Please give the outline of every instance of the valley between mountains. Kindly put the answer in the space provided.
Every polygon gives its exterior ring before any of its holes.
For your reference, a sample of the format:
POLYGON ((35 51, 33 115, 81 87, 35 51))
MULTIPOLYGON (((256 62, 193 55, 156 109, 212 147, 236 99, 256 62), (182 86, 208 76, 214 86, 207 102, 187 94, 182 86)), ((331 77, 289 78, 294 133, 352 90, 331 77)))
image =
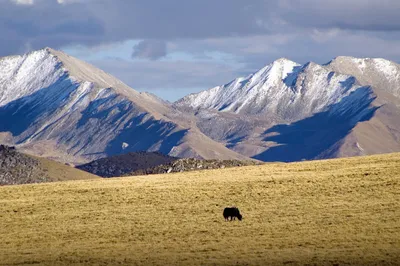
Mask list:
POLYGON ((149 93, 137 92, 116 78, 89 64, 54 49, 46 48, 27 54, 0 58, 0 143, 17 147, 18 151, 76 165, 111 156, 141 151, 157 152, 176 157, 189 157, 203 159, 214 159, 276 161, 294 161, 387 153, 400 151, 400 65, 383 59, 338 57, 323 66, 312 62, 302 65, 283 58, 277 60, 255 73, 196 94, 191 94, 171 104, 149 93))

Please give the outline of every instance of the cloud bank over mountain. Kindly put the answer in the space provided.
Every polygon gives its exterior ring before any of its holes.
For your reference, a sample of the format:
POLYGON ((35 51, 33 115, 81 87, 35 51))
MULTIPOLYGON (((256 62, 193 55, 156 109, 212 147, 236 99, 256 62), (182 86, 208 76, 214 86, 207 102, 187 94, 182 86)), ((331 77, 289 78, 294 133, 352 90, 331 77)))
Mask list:
POLYGON ((396 0, 370 1, 358 0, 351 1, 283 0, 255 0, 251 1, 231 0, 212 1, 156 0, 1 0, 0 21, 1 42, 0 55, 18 54, 48 46, 58 49, 67 49, 68 53, 101 67, 107 66, 106 70, 121 78, 131 86, 140 90, 166 91, 158 95, 172 99, 179 98, 168 88, 184 89, 186 93, 208 88, 236 77, 251 73, 262 67, 265 63, 281 57, 286 57, 297 62, 304 63, 309 60, 319 63, 324 63, 339 55, 350 55, 360 57, 381 57, 400 62, 400 16, 400 2, 396 0), (183 80, 176 66, 181 63, 188 72, 195 73, 189 78, 195 82, 183 80), (204 80, 203 70, 196 73, 198 66, 217 70, 216 74, 204 80), (135 80, 125 78, 127 72, 135 73, 135 80), (166 72, 159 74, 159 70, 165 68, 166 72), (167 83, 164 76, 171 77, 167 83), (141 67, 145 68, 146 72, 140 71, 141 67), (124 70, 119 65, 122 61, 124 70))

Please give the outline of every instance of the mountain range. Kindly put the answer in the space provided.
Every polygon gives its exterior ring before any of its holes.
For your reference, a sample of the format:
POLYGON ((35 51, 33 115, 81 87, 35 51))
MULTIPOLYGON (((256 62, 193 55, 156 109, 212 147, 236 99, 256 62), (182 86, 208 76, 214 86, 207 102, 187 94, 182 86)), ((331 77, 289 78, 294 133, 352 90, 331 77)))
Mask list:
POLYGON ((400 151, 400 65, 384 59, 338 57, 323 66, 312 62, 302 65, 284 58, 278 59, 255 73, 199 93, 189 95, 173 103, 166 102, 151 94, 136 91, 114 77, 91 65, 55 49, 45 48, 23 55, 0 58, 0 143, 15 146, 24 152, 74 164, 80 164, 105 157, 137 151, 155 151, 175 157, 189 157, 209 159, 235 159, 242 160, 252 158, 264 161, 293 161, 363 155, 400 151))
POLYGON ((229 83, 195 94, 189 95, 173 104, 180 110, 193 110, 197 118, 197 125, 203 133, 233 150, 247 156, 266 161, 292 161, 341 157, 394 152, 400 150, 400 65, 384 59, 359 59, 351 57, 338 57, 327 64, 321 65, 311 62, 301 65, 286 59, 279 59, 252 75, 236 79, 229 83))

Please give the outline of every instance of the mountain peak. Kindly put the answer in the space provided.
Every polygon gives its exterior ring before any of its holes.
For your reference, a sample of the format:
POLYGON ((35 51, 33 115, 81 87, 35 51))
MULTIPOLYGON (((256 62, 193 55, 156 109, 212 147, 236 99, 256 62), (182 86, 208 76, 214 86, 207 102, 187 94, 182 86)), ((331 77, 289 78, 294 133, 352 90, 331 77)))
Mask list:
POLYGON ((282 57, 277 59, 272 63, 285 64, 297 64, 297 63, 285 57, 282 57))
POLYGON ((251 81, 252 79, 253 83, 255 82, 266 82, 267 78, 270 82, 276 83, 281 81, 286 78, 287 75, 293 71, 294 67, 299 66, 301 66, 300 65, 293 61, 289 60, 285 58, 279 58, 258 71, 252 75, 251 81))
POLYGON ((30 153, 51 157, 63 162, 78 163, 106 156, 140 150, 158 151, 176 156, 183 156, 213 158, 246 158, 203 135, 197 128, 190 128, 191 119, 171 108, 169 104, 148 93, 139 93, 109 74, 89 64, 60 51, 47 47, 23 55, 0 58, 0 141, 10 145, 16 145, 30 153))

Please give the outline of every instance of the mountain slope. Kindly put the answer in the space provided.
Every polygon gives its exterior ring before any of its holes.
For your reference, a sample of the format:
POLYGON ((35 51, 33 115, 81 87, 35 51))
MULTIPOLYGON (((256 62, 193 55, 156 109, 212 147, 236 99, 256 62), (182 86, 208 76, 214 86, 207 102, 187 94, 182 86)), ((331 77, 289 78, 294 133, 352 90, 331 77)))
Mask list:
POLYGON ((191 117, 172 109, 169 105, 150 94, 137 92, 110 75, 86 63, 61 52, 48 48, 22 55, 0 58, 0 143, 17 146, 28 153, 49 157, 65 162, 82 163, 107 156, 141 150, 157 151, 174 156, 208 158, 240 159, 245 157, 230 150, 205 136, 197 128, 191 128, 191 117))
POLYGON ((95 179, 99 177, 63 164, 42 158, 28 155, 19 152, 12 147, 0 145, 0 185, 10 185, 47 182, 72 180, 95 179))
POLYGON ((280 59, 248 77, 236 79, 228 84, 182 98, 175 103, 175 108, 183 110, 193 110, 198 119, 197 126, 207 135, 239 153, 265 161, 293 161, 305 159, 328 158, 400 151, 400 105, 397 97, 400 86, 400 72, 397 64, 379 59, 362 74, 353 65, 340 64, 335 60, 326 65, 319 65, 311 62, 302 66, 285 59, 280 59), (220 125, 216 129, 215 124, 220 125))
POLYGON ((371 118, 367 121, 357 124, 349 135, 344 139, 338 152, 335 156, 347 156, 373 154, 400 151, 400 65, 388 60, 377 58, 359 58, 339 56, 326 65, 330 69, 354 76, 360 84, 364 85, 368 84, 372 86, 373 90, 377 97, 373 104, 379 107, 371 118))
POLYGON ((236 79, 225 85, 216 87, 209 90, 194 94, 189 95, 180 100, 175 103, 176 106, 187 106, 194 109, 205 108, 210 108, 222 111, 231 111, 237 113, 255 114, 268 112, 270 105, 274 105, 275 99, 281 96, 277 92, 285 93, 277 88, 280 83, 298 64, 289 60, 282 58, 265 67, 257 72, 247 77, 243 77, 236 79))
POLYGON ((16 146, 24 152, 74 164, 81 164, 105 157, 139 151, 159 152, 175 157, 191 157, 207 159, 247 159, 251 157, 265 161, 292 161, 306 159, 339 157, 400 151, 400 68, 398 64, 382 59, 360 59, 349 57, 339 57, 324 65, 312 63, 301 65, 284 58, 279 59, 253 74, 197 94, 188 95, 172 105, 148 93, 139 93, 112 76, 93 66, 59 51, 47 48, 24 55, 0 58, 0 143, 16 146))
POLYGON ((291 61, 280 59, 246 78, 239 78, 225 85, 195 94, 194 93, 179 100, 175 104, 176 108, 210 109, 225 112, 232 112, 241 115, 257 115, 281 122, 289 122, 296 121, 322 111, 328 106, 339 102, 343 97, 347 96, 361 86, 356 81, 354 77, 331 71, 322 66, 311 62, 301 66, 291 61))
POLYGON ((354 76, 361 85, 369 85, 373 87, 387 92, 399 98, 400 98, 400 65, 394 62, 380 58, 357 58, 346 56, 339 56, 327 64, 326 67, 334 71, 354 76))

